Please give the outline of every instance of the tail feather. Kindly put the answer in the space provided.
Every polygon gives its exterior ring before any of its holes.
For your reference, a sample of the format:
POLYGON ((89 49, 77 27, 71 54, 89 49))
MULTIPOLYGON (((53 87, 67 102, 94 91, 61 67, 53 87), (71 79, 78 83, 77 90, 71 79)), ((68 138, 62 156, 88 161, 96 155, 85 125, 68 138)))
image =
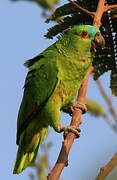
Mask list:
POLYGON ((39 145, 43 143, 47 133, 47 128, 43 128, 40 134, 38 132, 38 136, 37 138, 37 133, 32 140, 32 142, 28 143, 32 145, 30 147, 30 145, 26 147, 28 148, 24 150, 23 145, 22 147, 19 143, 19 146, 16 159, 14 167, 13 174, 20 174, 26 167, 31 165, 34 161, 37 155, 38 150, 39 146, 39 145), (36 135, 36 139, 35 137, 36 135), (35 138, 35 142, 34 140, 35 138))

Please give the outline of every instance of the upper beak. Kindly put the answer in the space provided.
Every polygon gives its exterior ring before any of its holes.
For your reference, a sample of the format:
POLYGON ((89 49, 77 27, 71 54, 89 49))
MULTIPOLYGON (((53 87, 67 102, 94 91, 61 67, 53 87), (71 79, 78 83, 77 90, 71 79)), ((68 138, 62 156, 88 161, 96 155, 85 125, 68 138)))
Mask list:
POLYGON ((92 45, 91 50, 92 52, 96 52, 96 49, 101 48, 102 50, 105 46, 105 41, 101 33, 99 32, 97 32, 94 38, 94 40, 92 40, 92 45))

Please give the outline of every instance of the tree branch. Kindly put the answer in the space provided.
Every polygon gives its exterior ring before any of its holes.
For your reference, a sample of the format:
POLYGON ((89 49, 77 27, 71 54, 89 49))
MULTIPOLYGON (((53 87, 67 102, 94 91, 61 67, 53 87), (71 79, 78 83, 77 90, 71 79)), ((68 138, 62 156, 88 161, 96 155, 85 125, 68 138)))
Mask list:
POLYGON ((75 2, 71 0, 68 0, 68 1, 81 10, 86 13, 90 15, 93 15, 94 17, 95 13, 95 12, 88 11, 88 10, 82 7, 75 2))
POLYGON ((111 113, 114 118, 116 123, 117 123, 117 114, 112 103, 111 98, 109 98, 104 89, 99 79, 97 80, 96 81, 96 82, 102 95, 109 107, 111 113))
POLYGON ((97 27, 100 27, 101 25, 101 20, 103 13, 114 8, 117 8, 117 5, 107 5, 109 6, 105 5, 105 0, 99 0, 98 5, 96 12, 93 12, 89 11, 86 9, 82 7, 75 2, 71 0, 67 0, 70 2, 75 6, 80 9, 84 12, 92 16, 94 19, 93 25, 97 27))
POLYGON ((113 157, 105 166, 100 169, 100 173, 98 175, 95 180, 104 180, 107 175, 117 166, 117 152, 113 157))
MULTIPOLYGON (((49 180, 58 180, 63 169, 67 164, 68 162, 68 155, 70 151, 70 150, 75 138, 75 135, 71 132, 69 132, 66 137, 63 143, 62 144, 61 150, 57 161, 55 165, 51 171, 47 178, 49 180)), ((77 99, 79 102, 84 103, 85 103, 85 99, 87 88, 88 80, 93 70, 93 68, 91 65, 90 68, 89 68, 83 81, 80 89, 79 92, 77 99)), ((75 112, 74 110, 71 122, 71 125, 74 126, 79 127, 82 122, 80 119, 81 113, 82 115, 82 110, 80 109, 75 109, 75 112)))
POLYGON ((105 11, 105 7, 104 3, 105 5, 105 0, 99 0, 96 12, 94 17, 93 24, 95 27, 100 27, 101 25, 101 20, 102 16, 105 11))

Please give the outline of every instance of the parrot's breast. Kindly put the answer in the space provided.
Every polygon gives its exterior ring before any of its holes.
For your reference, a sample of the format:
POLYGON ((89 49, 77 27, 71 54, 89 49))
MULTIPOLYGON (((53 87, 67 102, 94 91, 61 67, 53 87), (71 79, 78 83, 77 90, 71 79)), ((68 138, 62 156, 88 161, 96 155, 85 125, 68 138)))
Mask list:
POLYGON ((62 61, 62 60, 57 63, 59 63, 58 67, 58 78, 60 82, 57 89, 58 89, 58 92, 62 98, 63 106, 69 103, 75 98, 83 80, 88 69, 92 62, 91 54, 89 53, 84 56, 85 57, 81 56, 79 57, 75 55, 76 56, 69 57, 62 61))
POLYGON ((64 106, 68 104, 72 101, 74 101, 72 100, 76 97, 78 89, 79 89, 81 84, 80 81, 78 84, 77 80, 72 81, 71 82, 69 81, 60 81, 59 85, 57 89, 57 90, 56 94, 57 93, 61 96, 62 102, 62 106, 64 106))

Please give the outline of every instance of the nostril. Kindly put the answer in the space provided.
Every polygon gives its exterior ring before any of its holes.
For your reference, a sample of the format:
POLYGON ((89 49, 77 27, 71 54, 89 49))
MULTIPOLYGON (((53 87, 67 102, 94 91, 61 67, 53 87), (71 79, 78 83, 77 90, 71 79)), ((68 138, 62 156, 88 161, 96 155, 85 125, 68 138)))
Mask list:
POLYGON ((96 36, 100 36, 100 32, 98 32, 97 31, 96 36))

